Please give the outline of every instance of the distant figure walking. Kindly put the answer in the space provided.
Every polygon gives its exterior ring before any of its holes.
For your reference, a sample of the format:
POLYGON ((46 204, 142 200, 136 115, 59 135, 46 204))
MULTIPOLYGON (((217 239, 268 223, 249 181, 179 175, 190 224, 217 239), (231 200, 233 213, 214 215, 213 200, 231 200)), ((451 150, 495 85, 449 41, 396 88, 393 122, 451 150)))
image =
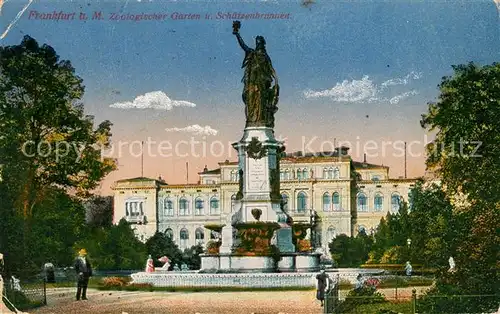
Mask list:
POLYGON ((89 279, 92 275, 92 268, 90 262, 87 257, 86 258, 87 253, 85 249, 81 249, 79 252, 79 257, 75 261, 75 270, 78 276, 76 300, 79 301, 81 296, 81 300, 87 300, 86 293, 89 279))
POLYGON ((327 273, 326 275, 325 269, 322 269, 320 273, 316 276, 317 282, 317 289, 316 298, 321 301, 321 306, 324 306, 325 294, 325 293, 328 289, 329 281, 329 277, 327 273))

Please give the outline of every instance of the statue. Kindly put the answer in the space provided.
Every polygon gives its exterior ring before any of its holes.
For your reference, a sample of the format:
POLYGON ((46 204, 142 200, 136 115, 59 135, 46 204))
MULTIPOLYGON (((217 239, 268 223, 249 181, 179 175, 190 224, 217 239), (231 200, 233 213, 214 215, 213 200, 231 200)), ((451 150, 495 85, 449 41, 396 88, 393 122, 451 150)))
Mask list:
POLYGON ((412 274, 412 270, 413 270, 411 265, 409 261, 407 261, 405 267, 405 272, 407 276, 411 276, 412 274))
POLYGON ((279 87, 276 73, 274 69, 270 58, 267 53, 265 48, 266 42, 263 36, 257 36, 255 49, 249 48, 244 42, 239 33, 239 29, 241 25, 241 21, 233 21, 233 34, 236 35, 239 45, 245 51, 245 56, 241 67, 245 69, 243 79, 244 86, 242 98, 245 105, 246 123, 246 127, 259 126, 274 128, 274 115, 277 111, 277 105, 279 98, 279 87), (274 86, 270 86, 274 82, 274 86))

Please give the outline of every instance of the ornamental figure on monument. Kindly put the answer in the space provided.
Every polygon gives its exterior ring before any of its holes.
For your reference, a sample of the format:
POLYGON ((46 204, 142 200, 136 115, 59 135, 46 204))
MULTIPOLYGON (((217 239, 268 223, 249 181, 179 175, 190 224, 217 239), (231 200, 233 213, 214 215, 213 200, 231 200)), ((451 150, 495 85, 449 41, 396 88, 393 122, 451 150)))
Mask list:
POLYGON ((241 25, 240 21, 233 21, 233 33, 236 37, 240 46, 245 51, 245 56, 241 67, 245 69, 243 79, 244 86, 242 98, 245 105, 246 123, 246 127, 262 126, 274 128, 274 115, 277 111, 277 105, 279 98, 279 88, 277 76, 272 64, 271 60, 267 53, 265 48, 266 42, 263 36, 257 36, 255 49, 249 48, 244 42, 239 33, 239 29, 241 25), (272 86, 273 80, 275 84, 272 86))

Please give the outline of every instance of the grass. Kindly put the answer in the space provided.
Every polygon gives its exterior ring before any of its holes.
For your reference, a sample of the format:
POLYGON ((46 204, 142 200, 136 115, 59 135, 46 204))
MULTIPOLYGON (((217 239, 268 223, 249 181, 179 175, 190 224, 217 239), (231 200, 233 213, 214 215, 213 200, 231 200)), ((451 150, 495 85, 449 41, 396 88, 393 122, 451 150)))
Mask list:
POLYGON ((348 312, 351 313, 369 314, 396 313, 413 313, 412 308, 412 302, 383 302, 385 303, 373 304, 365 304, 358 306, 354 311, 348 312))

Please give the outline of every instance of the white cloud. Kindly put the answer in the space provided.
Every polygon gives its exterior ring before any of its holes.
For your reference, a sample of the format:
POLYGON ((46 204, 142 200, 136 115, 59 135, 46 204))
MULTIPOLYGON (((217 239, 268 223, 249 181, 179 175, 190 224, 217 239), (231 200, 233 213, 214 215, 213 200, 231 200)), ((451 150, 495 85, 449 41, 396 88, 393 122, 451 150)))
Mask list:
POLYGON ((306 98, 319 98, 326 97, 330 98, 335 102, 367 103, 388 101, 392 104, 396 104, 403 99, 418 93, 414 90, 391 97, 382 96, 382 92, 383 94, 389 86, 404 85, 408 85, 411 80, 417 80, 422 77, 422 73, 413 71, 403 77, 390 79, 378 85, 376 84, 366 75, 360 80, 353 80, 351 81, 345 80, 341 83, 338 83, 330 89, 320 91, 306 90, 303 93, 306 98))
POLYGON ((417 80, 421 78, 422 74, 421 72, 417 72, 413 71, 401 78, 398 78, 390 79, 382 83, 380 87, 385 88, 389 86, 400 85, 407 85, 410 81, 411 80, 417 80))
POLYGON ((160 91, 154 91, 138 96, 131 102, 123 102, 115 103, 110 105, 111 108, 128 109, 147 109, 166 110, 170 110, 174 107, 195 107, 195 104, 187 101, 174 100, 168 97, 164 92, 160 91))
POLYGON ((214 129, 209 126, 208 125, 203 127, 197 124, 189 126, 182 128, 176 128, 178 127, 170 128, 166 128, 165 131, 170 132, 179 132, 192 133, 196 135, 217 135, 218 131, 214 129))
POLYGON ((333 88, 327 90, 319 91, 315 91, 309 90, 304 92, 304 97, 309 98, 330 97, 333 101, 338 102, 357 102, 370 101, 376 98, 377 88, 369 78, 366 74, 361 80, 353 80, 351 81, 345 80, 341 83, 337 83, 333 88))
POLYGON ((398 103, 402 100, 411 96, 417 95, 418 93, 417 91, 413 90, 412 91, 406 92, 396 96, 393 97, 388 101, 392 104, 396 104, 398 103))

